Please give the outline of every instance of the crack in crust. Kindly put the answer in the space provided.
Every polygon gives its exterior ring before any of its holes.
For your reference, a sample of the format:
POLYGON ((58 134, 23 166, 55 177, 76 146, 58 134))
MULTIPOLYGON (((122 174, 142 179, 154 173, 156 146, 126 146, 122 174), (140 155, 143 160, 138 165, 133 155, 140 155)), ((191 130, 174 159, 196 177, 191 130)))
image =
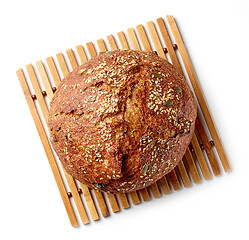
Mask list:
POLYGON ((108 54, 102 53, 73 71, 61 84, 55 94, 51 104, 49 119, 51 142, 63 165, 67 172, 83 183, 93 188, 114 193, 121 192, 128 192, 140 189, 151 184, 173 169, 181 159, 192 137, 196 115, 196 105, 192 92, 183 78, 172 65, 152 53, 129 50, 115 50, 108 54))

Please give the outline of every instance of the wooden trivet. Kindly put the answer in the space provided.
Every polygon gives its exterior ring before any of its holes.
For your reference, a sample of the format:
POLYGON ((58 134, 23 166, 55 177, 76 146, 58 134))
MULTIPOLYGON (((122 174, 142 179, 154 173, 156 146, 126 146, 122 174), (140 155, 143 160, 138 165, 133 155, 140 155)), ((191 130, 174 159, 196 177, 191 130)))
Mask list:
MULTIPOLYGON (((80 183, 64 171, 57 158, 52 149, 49 141, 47 125, 49 106, 48 102, 50 102, 63 77, 67 76, 71 70, 82 64, 88 60, 87 55, 82 45, 76 46, 76 52, 71 49, 67 50, 65 56, 61 53, 56 54, 56 60, 52 57, 46 58, 46 64, 41 61, 37 61, 34 66, 31 64, 26 65, 26 69, 27 75, 21 68, 16 72, 25 96, 25 97, 34 121, 53 173, 70 221, 72 226, 80 226, 76 215, 80 216, 81 221, 85 224, 89 223, 89 218, 91 215, 92 220, 98 220, 101 212, 103 217, 110 215, 110 207, 113 213, 130 207, 131 201, 134 205, 149 200, 153 197, 156 198, 160 197, 162 193, 166 194, 202 181, 202 177, 206 180, 221 174, 219 159, 226 173, 230 168, 230 166, 223 148, 218 134, 197 78, 180 34, 173 16, 167 16, 165 21, 161 18, 156 19, 156 25, 151 21, 146 24, 147 29, 142 25, 138 25, 135 31, 132 27, 127 30, 127 35, 122 31, 117 34, 117 39, 112 35, 107 36, 107 42, 102 39, 97 40, 98 51, 107 51, 108 48, 112 50, 117 49, 119 43, 122 49, 127 49, 131 48, 137 50, 153 51, 161 57, 170 61, 186 78, 192 86, 198 103, 198 114, 195 132, 190 145, 185 154, 182 160, 175 169, 153 184, 149 187, 129 194, 111 194, 99 192, 91 189, 80 183), (77 210, 73 208, 71 201, 74 201, 77 210), (180 65, 180 58, 182 62, 184 66, 180 65), (86 207, 90 215, 87 214, 86 207), (215 154, 215 149, 218 154, 215 154)), ((85 45, 91 58, 98 54, 94 43, 90 42, 85 45)))

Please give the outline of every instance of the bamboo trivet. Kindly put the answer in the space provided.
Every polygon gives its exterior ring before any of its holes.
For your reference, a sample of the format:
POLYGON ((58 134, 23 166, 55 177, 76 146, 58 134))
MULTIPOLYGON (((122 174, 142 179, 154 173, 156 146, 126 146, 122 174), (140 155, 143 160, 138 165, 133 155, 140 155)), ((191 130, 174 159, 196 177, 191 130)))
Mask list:
MULTIPOLYGON (((98 51, 104 51, 117 49, 119 44, 122 49, 132 49, 149 51, 153 51, 161 57, 170 61, 190 81, 198 103, 198 114, 195 132, 190 145, 181 161, 176 168, 158 181, 147 188, 128 194, 113 194, 103 193, 90 189, 77 181, 63 170, 58 167, 59 161, 53 152, 49 141, 48 134, 47 124, 49 109, 47 102, 50 102, 56 89, 60 83, 62 78, 66 77, 72 70, 88 60, 84 47, 80 45, 76 47, 77 54, 71 49, 67 50, 65 56, 61 53, 56 54, 56 60, 52 57, 48 57, 45 64, 41 61, 36 62, 35 67, 31 64, 26 65, 27 77, 25 72, 21 69, 17 70, 17 75, 41 140, 67 212, 71 225, 75 227, 80 225, 76 216, 78 214, 84 224, 89 223, 89 214, 94 221, 100 219, 100 212, 103 217, 110 216, 110 207, 113 213, 120 211, 121 207, 124 209, 129 208, 131 203, 129 197, 134 205, 135 204, 150 200, 152 196, 156 198, 160 197, 162 193, 167 194, 175 190, 192 185, 192 182, 197 183, 202 182, 202 175, 205 180, 212 178, 212 173, 216 176, 221 174, 219 159, 226 173, 231 168, 223 148, 218 134, 197 78, 173 16, 167 16, 165 22, 161 17, 156 20, 157 26, 152 22, 147 23, 147 29, 142 25, 136 26, 136 31, 132 28, 127 29, 127 35, 123 32, 117 33, 117 39, 112 35, 107 36, 107 42, 102 39, 97 40, 98 51), (77 209, 73 209, 71 202, 73 199, 77 209), (180 65, 180 58, 184 66, 180 65), (215 154, 215 149, 218 154, 215 154)), ((90 41, 86 46, 88 53, 91 58, 98 54, 94 44, 90 41)))

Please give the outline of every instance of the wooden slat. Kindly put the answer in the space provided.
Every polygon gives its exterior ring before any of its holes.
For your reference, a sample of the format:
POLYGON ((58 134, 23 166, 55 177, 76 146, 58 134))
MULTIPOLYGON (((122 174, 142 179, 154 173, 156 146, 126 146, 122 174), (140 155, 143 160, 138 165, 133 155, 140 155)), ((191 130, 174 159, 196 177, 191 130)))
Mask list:
POLYGON ((170 57, 172 63, 182 74, 184 77, 183 71, 178 60, 173 47, 172 42, 171 40, 165 24, 162 18, 158 18, 156 21, 161 34, 163 40, 165 44, 170 57))
POLYGON ((139 203, 140 203, 140 201, 139 197, 137 193, 137 191, 129 193, 130 196, 133 204, 135 205, 139 203))
POLYGON ((128 199, 125 193, 120 193, 116 194, 118 197, 120 201, 122 208, 125 209, 129 208, 130 206, 128 199))
POLYGON ((132 49, 135 50, 141 50, 138 40, 136 36, 136 34, 133 28, 129 28, 128 30, 127 28, 127 34, 131 44, 132 49))
POLYGON ((42 81, 44 87, 46 91, 46 93, 49 99, 52 99, 53 95, 53 93, 50 81, 49 81, 46 71, 42 62, 43 61, 37 61, 36 64, 38 71, 42 81))
POLYGON ((197 77, 195 73, 187 52, 180 34, 173 16, 167 16, 167 19, 172 33, 177 44, 178 48, 187 72, 188 74, 194 90, 202 111, 211 135, 215 144, 218 153, 222 164, 225 171, 227 172, 231 168, 224 150, 217 130, 206 102, 205 98, 203 94, 197 77))
POLYGON ((166 59, 165 52, 164 54, 163 48, 157 33, 154 23, 151 21, 147 23, 147 27, 151 38, 154 46, 158 54, 158 56, 162 57, 162 58, 166 59))
POLYGON ((86 45, 91 58, 92 58, 97 55, 95 48, 92 42, 88 42, 86 45))
POLYGON ((120 211, 119 205, 118 205, 115 195, 110 193, 106 193, 107 196, 111 207, 113 212, 115 213, 116 212, 120 211))
POLYGON ((64 173, 64 174, 68 183, 74 201, 83 224, 87 224, 89 223, 89 219, 86 212, 84 205, 78 191, 78 189, 75 182, 74 178, 65 171, 63 167, 64 173))
POLYGON ((64 57, 62 53, 58 53, 57 55, 56 53, 56 57, 58 61, 60 68, 64 77, 65 78, 69 73, 70 72, 68 68, 64 57))
POLYGON ((107 50, 106 44, 105 44, 103 39, 99 39, 97 43, 98 45, 99 50, 102 52, 106 52, 107 50))
POLYGON ((47 124, 49 114, 48 110, 44 97, 43 97, 41 89, 39 85, 38 80, 33 67, 32 64, 28 64, 27 66, 26 64, 26 69, 30 80, 33 88, 35 92, 35 94, 40 106, 44 119, 46 122, 47 124))
POLYGON ((203 144, 209 160, 211 166, 214 174, 216 176, 220 175, 221 173, 219 166, 217 162, 211 146, 207 136, 203 125, 199 116, 197 116, 196 123, 196 127, 198 130, 201 140, 203 144))
POLYGON ((160 184, 159 185, 162 189, 164 194, 169 194, 171 192, 170 187, 166 178, 164 177, 166 176, 163 177, 159 180, 156 182, 160 184))
POLYGON ((72 49, 69 49, 65 52, 67 52, 67 55, 71 66, 73 70, 78 67, 78 65, 74 52, 73 53, 72 49))
POLYGON ((97 55, 97 53, 94 46, 92 42, 90 42, 86 44, 87 48, 88 51, 91 58, 97 55))
POLYGON ((46 59, 49 69, 50 72, 54 81, 56 87, 58 88, 58 85, 59 87, 61 81, 60 78, 59 74, 57 69, 53 58, 51 57, 50 57, 46 58, 46 59))
POLYGON ((148 192, 147 188, 146 188, 139 190, 139 191, 143 199, 143 201, 149 201, 150 200, 150 196, 148 192))
POLYGON ((72 67, 72 69, 74 69, 78 67, 78 64, 73 51, 72 49, 67 49, 69 50, 66 50, 67 55, 70 63, 72 67))
POLYGON ((123 49, 129 49, 129 46, 124 33, 123 31, 119 32, 117 34, 120 44, 122 48, 123 49))
POLYGON ((194 134, 191 142, 194 149, 195 153, 197 157, 197 160, 200 166, 202 172, 205 179, 206 180, 207 180, 211 178, 212 178, 212 177, 207 164, 203 155, 203 153, 198 142, 196 135, 194 134))
POLYGON ((187 147, 187 149, 185 153, 184 158, 187 164, 192 177, 194 182, 194 183, 198 184, 197 183, 201 182, 201 178, 194 162, 194 160, 189 149, 187 147))
POLYGON ((117 45, 113 36, 114 35, 109 35, 108 37, 107 35, 107 40, 111 49, 111 50, 115 50, 118 49, 117 45))
POLYGON ((83 47, 82 45, 78 45, 77 47, 76 45, 76 50, 79 56, 81 63, 82 64, 88 61, 88 60, 83 47))
POLYGON ((181 189, 181 186, 178 179, 174 169, 172 171, 167 174, 171 182, 174 189, 174 190, 178 190, 181 189))
POLYGON ((32 116, 39 135, 45 151, 47 157, 52 171, 57 185, 67 213, 72 226, 76 227, 79 226, 73 209, 69 199, 67 193, 65 186, 55 159, 51 148, 44 129, 43 126, 42 122, 40 118, 35 105, 31 96, 30 91, 28 86, 23 72, 21 68, 17 72, 17 76, 18 78, 28 105, 32 116))
POLYGON ((181 177, 184 187, 188 187, 191 186, 191 182, 189 178, 188 174, 185 168, 183 161, 182 160, 178 163, 177 167, 181 176, 181 177))
POLYGON ((98 212, 97 211, 93 200, 91 195, 90 191, 87 186, 81 183, 80 184, 83 194, 84 198, 86 202, 88 209, 93 220, 98 220, 99 218, 98 212))
POLYGON ((106 52, 107 50, 105 43, 103 39, 98 39, 97 42, 97 44, 101 52, 106 52))
POLYGON ((136 27, 136 28, 141 42, 144 50, 150 52, 152 51, 152 48, 151 47, 148 39, 144 28, 143 25, 141 25, 141 24, 136 27))
POLYGON ((108 208, 106 204, 106 202, 103 195, 104 195, 104 193, 93 190, 95 196, 99 206, 101 213, 103 217, 106 217, 110 215, 108 208))
POLYGON ((148 187, 150 188, 154 198, 157 198, 161 196, 161 194, 158 187, 157 182, 156 182, 152 184, 148 187))

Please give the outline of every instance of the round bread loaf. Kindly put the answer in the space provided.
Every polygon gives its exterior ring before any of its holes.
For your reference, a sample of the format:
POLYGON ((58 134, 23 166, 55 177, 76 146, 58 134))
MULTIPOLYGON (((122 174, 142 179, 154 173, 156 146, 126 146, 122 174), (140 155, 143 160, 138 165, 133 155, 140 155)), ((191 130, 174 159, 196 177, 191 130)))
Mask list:
POLYGON ((193 94, 184 78, 173 65, 153 53, 130 50, 116 50, 105 53, 101 53, 71 72, 61 83, 53 98, 51 105, 49 119, 50 136, 52 145, 66 171, 76 179, 92 188, 113 193, 121 192, 125 193, 141 189, 150 185, 172 170, 182 158, 191 140, 193 134, 197 112, 197 106, 193 94))

